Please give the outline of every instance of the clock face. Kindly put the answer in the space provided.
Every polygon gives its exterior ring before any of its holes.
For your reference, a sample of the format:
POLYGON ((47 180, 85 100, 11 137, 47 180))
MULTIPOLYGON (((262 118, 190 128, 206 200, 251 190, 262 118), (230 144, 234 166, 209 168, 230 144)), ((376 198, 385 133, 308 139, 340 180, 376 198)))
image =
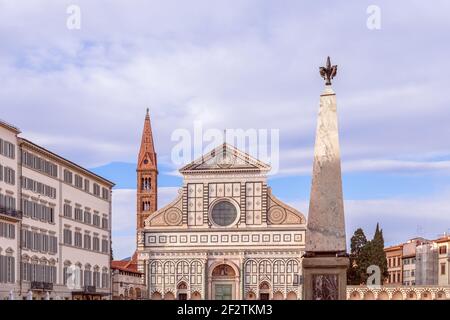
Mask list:
POLYGON ((144 162, 144 164, 148 164, 149 160, 148 162, 148 159, 145 159, 144 162))

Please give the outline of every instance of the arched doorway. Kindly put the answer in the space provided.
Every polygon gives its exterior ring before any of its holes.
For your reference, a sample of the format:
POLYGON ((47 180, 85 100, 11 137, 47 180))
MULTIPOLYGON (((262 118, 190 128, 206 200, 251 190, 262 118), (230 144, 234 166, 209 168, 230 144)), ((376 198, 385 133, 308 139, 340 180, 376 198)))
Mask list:
POLYGON ((256 295, 253 291, 249 291, 246 296, 246 300, 256 300, 256 295))
POLYGON ((273 295, 273 300, 283 300, 283 293, 279 291, 276 291, 273 295))
POLYGON ((135 300, 135 292, 133 287, 130 287, 129 290, 129 299, 131 300, 135 300))
POLYGON ((177 288, 178 300, 187 300, 187 288, 188 290, 187 284, 183 281, 182 281, 178 284, 177 288))
POLYGON ((160 292, 156 291, 151 295, 151 300, 162 300, 162 296, 160 292))
POLYGON ((389 300, 389 296, 387 292, 385 291, 380 291, 378 294, 378 300, 389 300))
POLYGON ((364 300, 375 300, 375 297, 372 291, 366 291, 364 295, 364 300))
POLYGON ((296 292, 292 291, 290 291, 287 295, 287 300, 297 300, 297 296, 296 292))
POLYGON ((201 294, 197 291, 196 291, 192 293, 191 296, 191 300, 201 300, 201 294))
POLYGON ((139 300, 141 299, 141 292, 140 288, 136 288, 135 291, 136 295, 136 299, 139 300))
POLYGON ((175 297, 173 293, 169 291, 170 292, 167 292, 164 296, 164 300, 175 300, 175 297))
POLYGON ((398 291, 397 291, 393 293, 392 296, 392 300, 403 300, 403 296, 402 292, 398 291))
POLYGON ((435 299, 438 300, 442 300, 446 299, 446 295, 444 291, 438 291, 436 294, 435 299))
POLYGON ((417 300, 417 294, 413 291, 412 290, 408 292, 406 298, 408 300, 417 300))
POLYGON ((270 285, 268 284, 269 283, 265 281, 261 283, 259 287, 259 296, 260 300, 270 300, 270 285))
POLYGON ((356 290, 352 292, 351 292, 350 296, 350 300, 360 300, 361 298, 361 297, 360 293, 356 290))
POLYGON ((430 291, 425 291, 421 293, 421 300, 430 300, 432 299, 432 295, 430 291))
POLYGON ((239 272, 236 266, 232 265, 228 263, 222 263, 220 264, 215 264, 211 265, 210 270, 210 275, 208 279, 209 285, 210 299, 215 300, 230 300, 239 299, 238 295, 239 285, 239 272))

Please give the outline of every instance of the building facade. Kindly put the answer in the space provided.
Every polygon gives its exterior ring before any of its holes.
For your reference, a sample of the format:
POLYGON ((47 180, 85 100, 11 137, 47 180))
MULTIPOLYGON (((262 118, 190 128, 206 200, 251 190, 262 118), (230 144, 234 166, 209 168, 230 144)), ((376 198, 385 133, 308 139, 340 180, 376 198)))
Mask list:
POLYGON ((364 286, 347 286, 347 299, 350 300, 450 300, 450 286, 391 286, 374 286, 370 287, 364 286))
POLYGON ((438 278, 438 250, 436 242, 431 242, 418 245, 416 248, 416 260, 415 281, 416 285, 420 286, 435 285, 439 285, 438 278))
POLYGON ((385 280, 385 284, 390 284, 401 285, 403 280, 402 281, 403 269, 402 265, 403 259, 402 260, 403 249, 403 245, 396 245, 398 246, 393 246, 385 248, 384 250, 386 254, 387 263, 388 271, 388 276, 385 280))
POLYGON ((446 235, 436 240, 436 242, 438 249, 438 284, 444 286, 450 286, 450 236, 446 235))
MULTIPOLYGON (((302 299, 302 275, 301 258, 304 252, 306 224, 303 214, 283 203, 273 195, 266 181, 270 166, 225 143, 182 168, 183 184, 177 196, 170 204, 153 212, 153 206, 144 202, 153 201, 151 197, 142 198, 141 191, 156 192, 156 177, 152 177, 147 187, 138 167, 138 220, 142 208, 148 208, 142 227, 137 230, 138 245, 137 252, 138 270, 144 273, 150 299, 302 299)), ((150 158, 155 154, 153 149, 149 149, 139 163, 157 163, 150 158)), ((143 138, 143 143, 153 140, 143 138)))
POLYGON ((136 258, 133 257, 129 260, 112 261, 111 268, 113 276, 112 277, 112 290, 113 300, 142 300, 148 298, 147 294, 147 290, 144 281, 144 273, 137 271, 137 266, 134 262, 136 258))
POLYGON ((14 238, 7 241, 0 237, 0 250, 14 257, 14 284, 8 286, 0 285, 0 299, 12 295, 17 299, 97 299, 110 297, 111 217, 111 191, 113 183, 50 151, 30 141, 18 136, 19 130, 5 123, 0 123, 1 138, 8 143, 9 157, 0 156, 0 162, 7 179, 0 182, 2 198, 1 208, 15 213, 20 218, 16 223, 14 238))

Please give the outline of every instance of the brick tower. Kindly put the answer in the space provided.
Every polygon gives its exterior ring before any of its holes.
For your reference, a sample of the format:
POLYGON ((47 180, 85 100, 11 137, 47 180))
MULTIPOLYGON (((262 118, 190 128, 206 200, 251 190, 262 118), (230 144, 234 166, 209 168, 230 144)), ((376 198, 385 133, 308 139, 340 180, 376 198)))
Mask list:
POLYGON ((137 231, 144 227, 144 221, 149 215, 157 210, 157 177, 158 173, 157 168, 157 156, 155 152, 151 127, 149 113, 149 109, 147 109, 142 136, 140 148, 137 165, 137 231))

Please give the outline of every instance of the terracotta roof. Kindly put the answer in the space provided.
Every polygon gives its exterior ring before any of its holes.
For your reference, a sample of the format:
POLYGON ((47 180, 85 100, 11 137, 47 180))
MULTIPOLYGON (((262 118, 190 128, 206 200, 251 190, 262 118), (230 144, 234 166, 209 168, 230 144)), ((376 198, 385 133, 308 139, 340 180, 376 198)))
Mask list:
POLYGON ((401 250, 403 246, 403 244, 398 244, 400 245, 389 246, 391 247, 386 247, 385 246, 384 251, 390 251, 401 250))
POLYGON ((110 263, 112 268, 130 272, 140 273, 137 268, 137 252, 134 252, 130 260, 114 260, 110 263))
POLYGON ((450 241, 450 236, 445 236, 440 238, 439 238, 436 240, 434 241, 438 243, 446 242, 450 241))

